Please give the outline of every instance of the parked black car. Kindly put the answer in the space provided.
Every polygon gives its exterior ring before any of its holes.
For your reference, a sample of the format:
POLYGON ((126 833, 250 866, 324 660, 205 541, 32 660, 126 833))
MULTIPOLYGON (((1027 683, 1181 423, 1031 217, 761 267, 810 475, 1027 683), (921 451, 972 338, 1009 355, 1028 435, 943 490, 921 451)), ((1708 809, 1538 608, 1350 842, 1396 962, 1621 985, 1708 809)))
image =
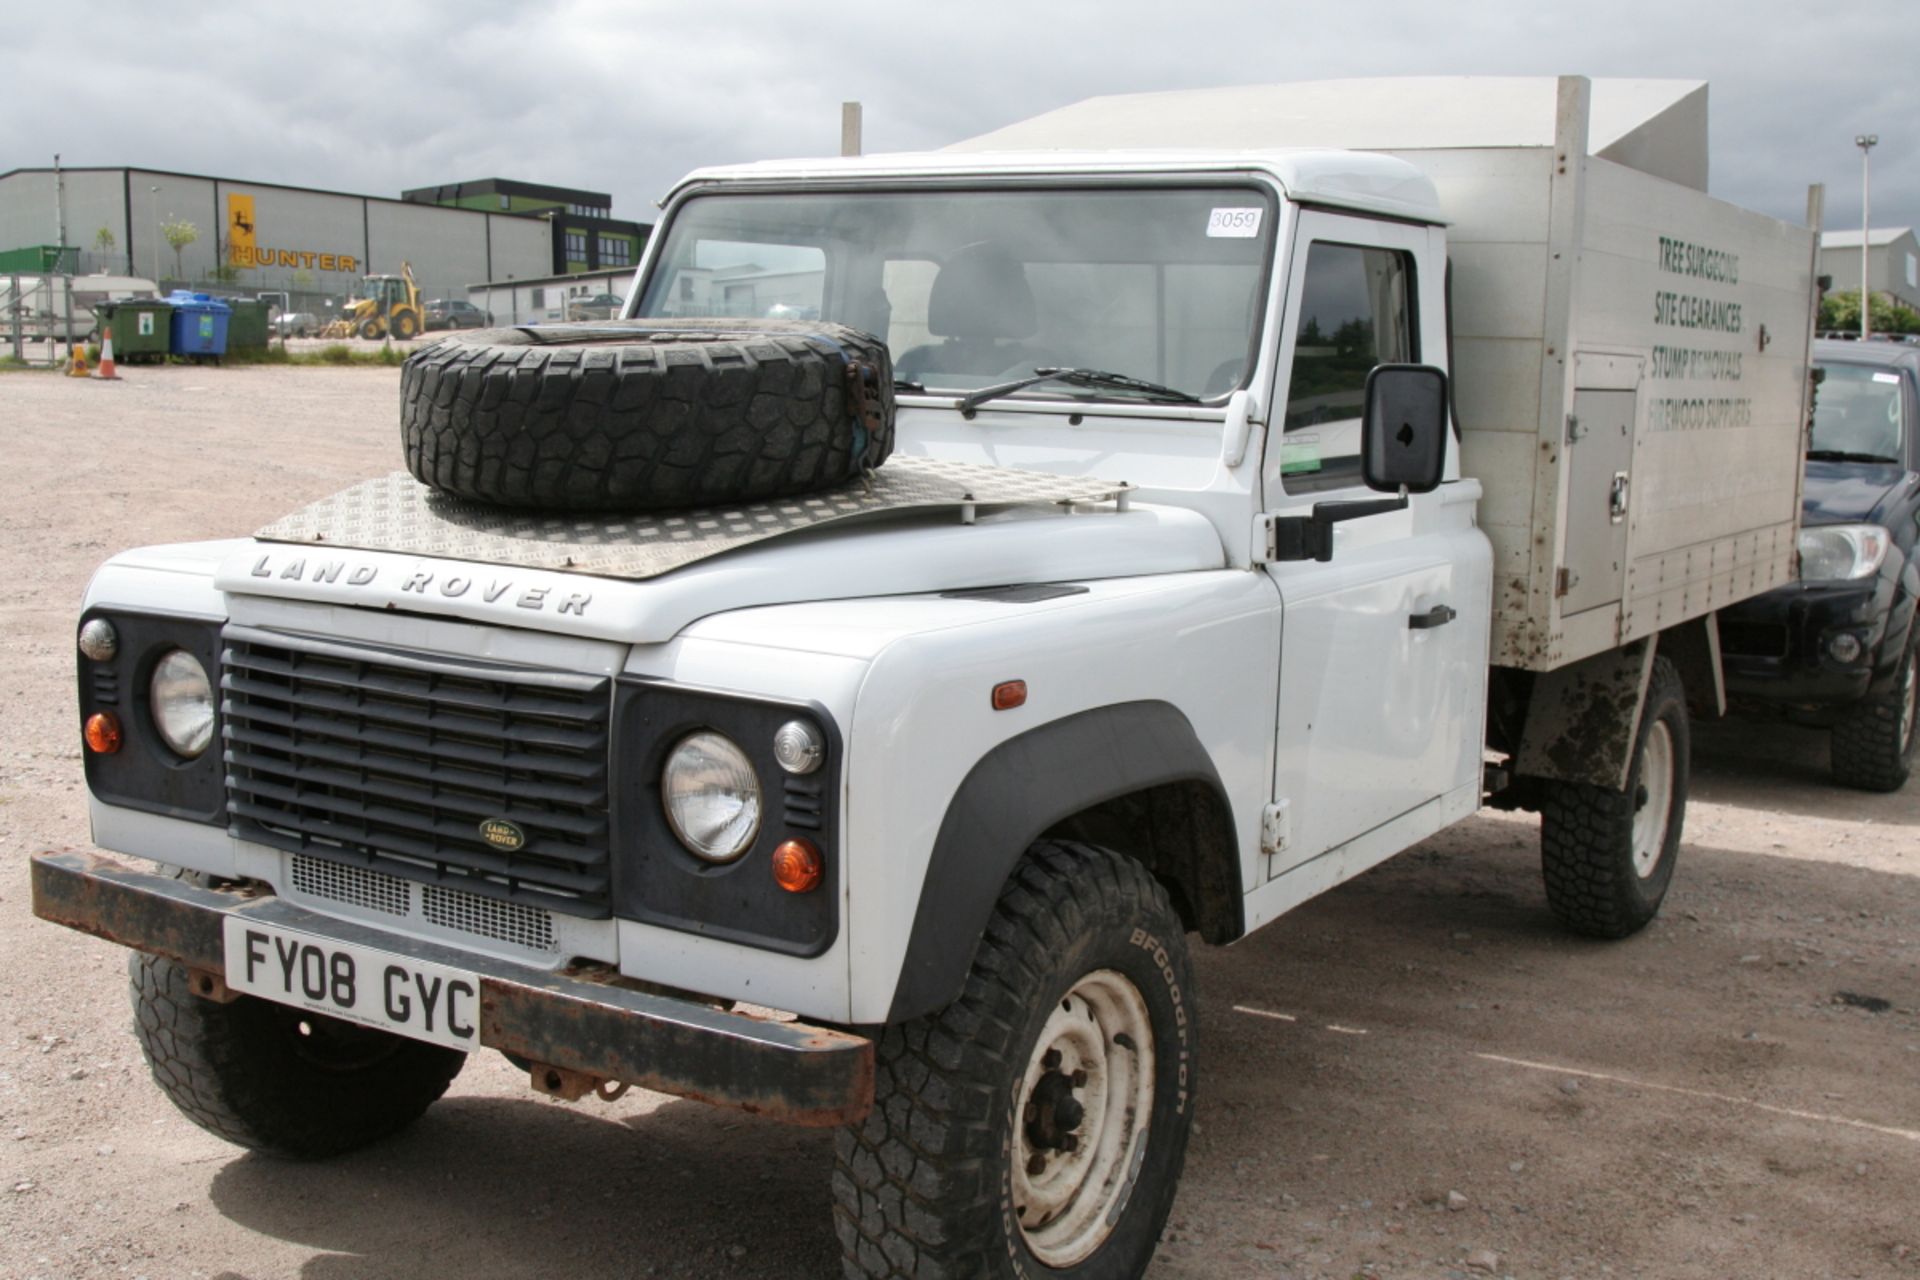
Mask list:
POLYGON ((429 330, 442 329, 483 328, 492 325, 492 315, 467 301, 459 299, 428 300, 424 305, 424 329, 429 330))
POLYGON ((1832 776, 1843 785, 1874 791, 1897 791, 1912 771, 1919 690, 1916 677, 1916 600, 1920 594, 1920 350, 1904 344, 1821 341, 1814 343, 1819 376, 1804 479, 1799 581, 1722 611, 1719 626, 1731 708, 1738 715, 1778 715, 1831 730, 1832 776))

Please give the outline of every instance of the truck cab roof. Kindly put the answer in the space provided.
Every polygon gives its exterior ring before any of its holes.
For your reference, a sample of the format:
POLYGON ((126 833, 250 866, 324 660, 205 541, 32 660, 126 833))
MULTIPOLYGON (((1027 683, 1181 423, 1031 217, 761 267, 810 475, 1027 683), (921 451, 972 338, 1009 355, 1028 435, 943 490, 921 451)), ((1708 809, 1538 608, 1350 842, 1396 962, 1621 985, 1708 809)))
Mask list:
POLYGON ((840 185, 922 181, 962 181, 972 177, 1043 176, 1078 178, 1125 174, 1259 174, 1272 180, 1297 201, 1434 224, 1445 222, 1433 182, 1411 163, 1391 156, 1322 148, 1230 149, 1169 149, 895 153, 855 157, 768 161, 698 169, 675 187, 668 200, 687 190, 713 183, 744 183, 840 185))

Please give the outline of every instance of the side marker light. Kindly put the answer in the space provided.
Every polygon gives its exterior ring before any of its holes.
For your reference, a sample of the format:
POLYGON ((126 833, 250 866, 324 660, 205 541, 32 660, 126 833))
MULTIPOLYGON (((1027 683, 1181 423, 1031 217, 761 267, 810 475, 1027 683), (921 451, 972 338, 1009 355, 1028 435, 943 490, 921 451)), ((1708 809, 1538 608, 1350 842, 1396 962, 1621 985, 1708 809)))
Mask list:
POLYGON ((992 708, 997 711, 1013 709, 1024 705, 1027 699, 1027 686, 1025 680, 1013 680, 999 683, 992 689, 991 702, 992 708))

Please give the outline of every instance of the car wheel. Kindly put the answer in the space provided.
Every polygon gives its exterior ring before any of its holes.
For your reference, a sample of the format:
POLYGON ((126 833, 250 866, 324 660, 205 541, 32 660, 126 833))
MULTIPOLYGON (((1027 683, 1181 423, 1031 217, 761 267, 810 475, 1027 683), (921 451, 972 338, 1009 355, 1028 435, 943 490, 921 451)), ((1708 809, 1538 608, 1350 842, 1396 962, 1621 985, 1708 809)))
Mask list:
POLYGON ((155 1081, 170 1100, 195 1124, 226 1141, 285 1158, 316 1159, 352 1151, 405 1128, 442 1096, 466 1060, 463 1053, 246 996, 221 1004, 194 993, 187 968, 171 960, 136 952, 129 958, 136 1033, 155 1081))
POLYGON ((837 1132, 832 1187, 836 1227, 846 1277, 950 1276, 998 1280, 1046 1276, 1117 1279, 1144 1274, 1168 1217, 1191 1132, 1196 1069, 1193 979, 1182 926, 1164 890, 1141 864, 1098 846, 1048 840, 1033 847, 1006 884, 959 998, 938 1013, 886 1029, 876 1047, 876 1105, 864 1120, 837 1132))
POLYGON ((1920 718, 1920 640, 1910 644, 1892 689, 1863 701, 1833 728, 1831 738, 1831 766, 1834 780, 1841 785, 1865 791, 1888 792, 1898 791, 1910 777, 1915 753, 1916 720, 1920 718))
POLYGON ((1547 900, 1555 915, 1572 931, 1596 938, 1619 939, 1638 931, 1655 917, 1670 885, 1681 838, 1689 780, 1690 733, 1684 687, 1672 662, 1661 656, 1655 660, 1626 787, 1622 791, 1578 782, 1550 781, 1543 790, 1541 810, 1541 848, 1547 900))

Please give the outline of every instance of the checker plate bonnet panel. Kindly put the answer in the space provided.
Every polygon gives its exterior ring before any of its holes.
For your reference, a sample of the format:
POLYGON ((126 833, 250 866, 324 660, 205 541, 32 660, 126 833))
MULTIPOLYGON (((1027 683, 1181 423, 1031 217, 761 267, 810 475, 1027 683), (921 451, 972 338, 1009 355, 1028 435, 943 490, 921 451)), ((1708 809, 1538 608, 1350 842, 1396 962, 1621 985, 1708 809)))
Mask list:
POLYGON ((401 471, 357 484, 266 526, 255 535, 261 541, 377 551, 633 580, 648 579, 753 543, 841 521, 887 513, 964 506, 1063 505, 1112 501, 1132 486, 1124 483, 897 455, 864 482, 797 498, 673 512, 622 514, 552 514, 493 507, 441 495, 401 471))

